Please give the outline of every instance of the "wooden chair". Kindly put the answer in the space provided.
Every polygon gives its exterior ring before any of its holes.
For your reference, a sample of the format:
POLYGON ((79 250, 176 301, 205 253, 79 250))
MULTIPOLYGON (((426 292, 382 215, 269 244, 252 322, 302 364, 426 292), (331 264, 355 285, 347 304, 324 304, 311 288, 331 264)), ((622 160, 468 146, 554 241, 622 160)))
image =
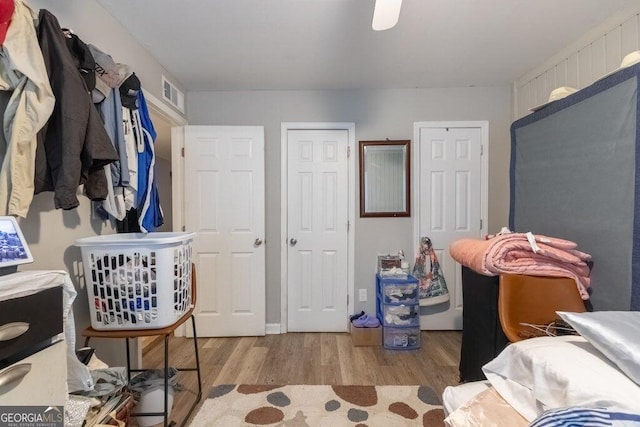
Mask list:
POLYGON ((176 329, 190 318, 192 324, 195 361, 195 367, 179 368, 175 368, 179 371, 196 371, 198 380, 198 392, 194 401, 189 411, 182 422, 181 426, 185 426, 193 411, 202 398, 202 386, 195 318, 193 313, 196 302, 196 271, 195 264, 192 265, 191 291, 192 295, 191 308, 178 320, 173 324, 163 328, 153 329, 142 329, 138 330, 130 329, 102 331, 95 330, 91 327, 86 328, 82 334, 86 337, 84 346, 88 346, 90 338, 124 338, 126 343, 127 377, 129 381, 131 378, 131 372, 141 372, 150 368, 131 369, 130 362, 130 350, 129 339, 152 336, 164 336, 164 412, 142 413, 133 413, 132 416, 155 416, 162 415, 164 418, 164 426, 172 425, 176 423, 168 424, 168 416, 169 412, 168 403, 169 396, 168 392, 169 360, 169 337, 174 334, 176 329))
POLYGON ((562 277, 548 277, 521 275, 502 274, 499 279, 498 312, 502 328, 509 341, 516 342, 527 338, 527 332, 534 332, 532 328, 521 325, 522 322, 539 325, 545 325, 560 318, 555 311, 586 312, 584 303, 580 296, 574 279, 562 277))

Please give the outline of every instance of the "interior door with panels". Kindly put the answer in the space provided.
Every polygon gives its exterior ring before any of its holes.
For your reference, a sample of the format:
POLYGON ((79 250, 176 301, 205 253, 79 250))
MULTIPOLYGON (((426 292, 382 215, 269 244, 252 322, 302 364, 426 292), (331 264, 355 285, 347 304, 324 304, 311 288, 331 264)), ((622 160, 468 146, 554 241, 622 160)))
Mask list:
POLYGON ((416 161, 417 216, 415 220, 418 237, 425 236, 430 238, 447 282, 450 298, 449 302, 421 308, 421 329, 462 330, 462 281, 461 267, 450 257, 448 248, 453 241, 463 238, 479 238, 486 232, 487 202, 486 147, 486 122, 464 123, 452 123, 447 126, 417 123, 415 130, 418 143, 416 161))
POLYGON ((287 236, 287 330, 292 331, 317 332, 343 332, 347 330, 348 292, 348 167, 347 150, 349 138, 348 131, 343 129, 323 129, 319 130, 287 130, 288 167, 287 188, 288 201, 287 236))
POLYGON ((265 224, 264 207, 265 203, 264 172, 264 128, 260 126, 188 126, 184 128, 185 178, 185 222, 187 231, 195 231, 194 250, 198 281, 196 316, 198 334, 202 336, 256 336, 265 334, 265 224))

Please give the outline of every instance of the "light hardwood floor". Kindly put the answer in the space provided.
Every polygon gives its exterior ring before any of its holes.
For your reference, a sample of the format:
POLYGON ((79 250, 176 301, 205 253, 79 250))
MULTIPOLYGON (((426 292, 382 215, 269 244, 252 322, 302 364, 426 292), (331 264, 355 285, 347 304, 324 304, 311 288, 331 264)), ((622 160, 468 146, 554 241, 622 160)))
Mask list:
MULTIPOLYGON (((386 350, 382 347, 353 347, 349 333, 291 333, 261 337, 223 338, 199 338, 199 346, 203 392, 203 402, 213 385, 227 384, 298 384, 363 385, 429 385, 440 395, 446 386, 458 384, 458 370, 461 340, 461 332, 451 331, 421 331, 421 348, 414 350, 386 350)), ((181 367, 194 366, 193 345, 190 339, 173 337, 170 341, 170 366, 181 367)), ((176 392, 171 418, 179 424, 191 405, 195 395, 188 391, 176 392)), ((161 340, 149 344, 143 351, 144 367, 162 367, 164 347, 161 340)), ((197 390, 196 372, 180 372, 179 383, 189 390, 197 390)))

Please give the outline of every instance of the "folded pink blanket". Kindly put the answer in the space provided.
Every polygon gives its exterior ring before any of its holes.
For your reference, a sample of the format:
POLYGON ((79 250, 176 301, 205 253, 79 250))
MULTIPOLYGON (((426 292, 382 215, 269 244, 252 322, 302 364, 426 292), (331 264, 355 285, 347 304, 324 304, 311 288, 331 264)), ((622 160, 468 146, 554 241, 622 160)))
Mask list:
POLYGON ((582 299, 589 299, 588 290, 590 286, 589 274, 590 270, 587 263, 592 257, 588 254, 577 250, 577 244, 567 240, 540 235, 533 235, 536 247, 536 251, 527 237, 527 233, 510 233, 497 236, 487 240, 475 239, 461 239, 452 243, 449 248, 452 258, 461 264, 481 274, 493 276, 505 273, 559 277, 570 277, 575 280, 582 299))

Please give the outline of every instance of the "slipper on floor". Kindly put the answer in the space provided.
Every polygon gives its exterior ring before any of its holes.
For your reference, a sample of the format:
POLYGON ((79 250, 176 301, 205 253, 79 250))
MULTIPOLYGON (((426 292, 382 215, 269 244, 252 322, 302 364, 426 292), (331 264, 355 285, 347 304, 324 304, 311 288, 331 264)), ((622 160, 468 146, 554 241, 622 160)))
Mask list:
POLYGON ((380 326, 380 322, 378 318, 376 317, 370 317, 368 321, 366 323, 366 327, 371 328, 376 328, 380 326))
POLYGON ((380 324, 379 320, 375 317, 370 317, 369 315, 365 314, 364 315, 354 320, 352 323, 355 327, 364 328, 374 328, 380 326, 380 324))
POLYGON ((350 317, 350 321, 352 322, 356 319, 360 318, 365 315, 365 312, 363 311, 359 312, 361 313, 351 315, 350 317))
POLYGON ((353 326, 358 327, 366 327, 365 324, 365 323, 369 318, 368 314, 365 314, 354 320, 352 322, 353 326))

